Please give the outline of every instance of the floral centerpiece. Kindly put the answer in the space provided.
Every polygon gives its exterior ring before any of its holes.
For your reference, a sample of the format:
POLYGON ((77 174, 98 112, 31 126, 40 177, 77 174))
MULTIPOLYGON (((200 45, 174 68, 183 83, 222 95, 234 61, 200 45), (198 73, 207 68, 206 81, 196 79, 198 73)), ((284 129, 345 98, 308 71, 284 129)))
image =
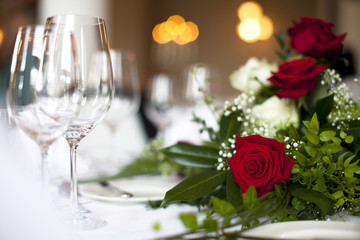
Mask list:
POLYGON ((337 36, 332 31, 332 23, 313 18, 303 18, 284 33, 275 36, 281 48, 277 53, 281 60, 279 64, 253 58, 230 76, 232 86, 240 90, 240 95, 231 102, 225 102, 218 121, 219 127, 217 131, 206 125, 206 120, 195 117, 195 121, 201 123, 204 131, 209 134, 209 141, 201 145, 194 145, 187 143, 179 143, 160 150, 167 158, 181 165, 195 167, 201 171, 191 175, 167 192, 160 207, 179 202, 196 205, 207 214, 199 220, 195 214, 184 214, 180 217, 191 232, 176 236, 175 239, 189 238, 188 234, 197 233, 196 239, 235 239, 240 236, 243 230, 267 222, 317 219, 322 220, 344 211, 348 214, 359 215, 360 196, 360 165, 358 160, 360 129, 360 110, 349 89, 332 67, 340 58, 343 47, 344 34, 337 36), (290 36, 290 48, 285 40, 290 36))

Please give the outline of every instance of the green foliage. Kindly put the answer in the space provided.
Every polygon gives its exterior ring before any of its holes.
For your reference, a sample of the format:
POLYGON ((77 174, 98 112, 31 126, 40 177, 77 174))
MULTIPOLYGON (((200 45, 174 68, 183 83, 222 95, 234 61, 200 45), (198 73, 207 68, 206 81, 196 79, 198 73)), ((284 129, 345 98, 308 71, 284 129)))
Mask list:
POLYGON ((163 149, 160 151, 173 161, 183 165, 190 166, 199 167, 214 168, 218 158, 218 150, 211 147, 205 146, 200 146, 189 144, 181 143, 173 145, 163 149))
POLYGON ((209 137, 210 141, 215 142, 219 141, 218 140, 218 136, 216 132, 213 128, 208 126, 205 120, 199 117, 194 113, 193 115, 193 119, 192 121, 199 124, 201 127, 199 131, 201 132, 199 133, 207 132, 209 137))
POLYGON ((152 227, 154 231, 160 231, 161 229, 161 224, 159 222, 155 222, 152 227))
POLYGON ((276 53, 279 57, 281 60, 286 61, 289 59, 291 52, 291 51, 287 46, 285 41, 286 39, 287 33, 285 32, 281 32, 277 34, 275 34, 275 37, 280 47, 280 51, 276 51, 276 53))
POLYGON ((210 170, 210 169, 199 174, 191 176, 174 187, 167 192, 160 207, 163 207, 170 203, 182 201, 186 201, 193 200, 200 198, 208 194, 212 191, 218 186, 224 183, 226 178, 226 172, 219 172, 215 170, 210 170))
POLYGON ((232 204, 235 206, 241 206, 242 202, 241 193, 241 189, 239 185, 235 182, 233 175, 231 171, 228 171, 226 181, 226 192, 227 200, 232 204))
POLYGON ((359 160, 356 160, 357 156, 349 151, 344 152, 346 145, 353 143, 354 137, 344 132, 343 130, 339 131, 328 128, 322 131, 316 113, 315 113, 310 121, 304 121, 305 129, 303 139, 304 147, 295 152, 295 159, 297 163, 292 171, 293 177, 293 182, 289 186, 289 191, 293 197, 292 204, 295 209, 299 211, 298 215, 304 218, 324 218, 326 214, 330 214, 340 207, 350 211, 359 204, 355 200, 360 194, 360 182, 358 174, 360 174, 359 160), (319 214, 317 209, 322 210, 319 214))
POLYGON ((213 196, 212 195, 211 200, 214 212, 224 217, 228 217, 236 213, 235 207, 230 203, 226 201, 213 196))
POLYGON ((190 229, 193 230, 197 230, 199 227, 197 222, 197 218, 195 214, 193 213, 181 213, 179 217, 185 227, 190 229))
POLYGON ((220 125, 219 123, 220 128, 219 132, 220 136, 220 141, 221 143, 227 141, 229 138, 234 136, 235 135, 239 135, 241 130, 242 122, 238 121, 237 119, 240 114, 243 111, 237 110, 233 112, 231 112, 229 116, 222 115, 220 119, 220 125))

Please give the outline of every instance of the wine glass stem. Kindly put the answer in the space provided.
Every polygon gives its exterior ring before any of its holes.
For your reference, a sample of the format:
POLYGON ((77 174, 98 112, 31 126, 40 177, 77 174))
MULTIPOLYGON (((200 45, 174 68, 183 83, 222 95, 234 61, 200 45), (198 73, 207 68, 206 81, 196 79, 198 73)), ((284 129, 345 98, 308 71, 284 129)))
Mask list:
POLYGON ((70 203, 71 209, 73 212, 77 212, 78 210, 78 191, 77 186, 78 188, 77 181, 76 168, 76 164, 77 158, 76 160, 77 153, 78 143, 74 143, 70 144, 70 165, 71 169, 70 190, 70 203))
POLYGON ((48 168, 47 163, 48 165, 48 160, 49 146, 47 145, 42 145, 44 146, 40 146, 41 155, 40 170, 41 178, 42 192, 45 193, 47 192, 48 188, 48 183, 49 179, 48 172, 48 168))

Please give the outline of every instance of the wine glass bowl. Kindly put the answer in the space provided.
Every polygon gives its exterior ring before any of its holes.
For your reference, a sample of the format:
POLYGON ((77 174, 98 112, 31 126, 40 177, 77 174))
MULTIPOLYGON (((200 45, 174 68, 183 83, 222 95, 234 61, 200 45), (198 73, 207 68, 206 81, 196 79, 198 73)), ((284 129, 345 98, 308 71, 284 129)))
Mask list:
POLYGON ((163 135, 165 128, 170 125, 171 121, 174 102, 174 94, 173 83, 172 79, 169 75, 164 73, 159 73, 161 74, 157 74, 150 79, 148 86, 147 97, 147 101, 145 107, 145 112, 151 121, 155 124, 159 131, 159 135, 163 135))
POLYGON ((7 93, 7 106, 9 114, 16 124, 21 129, 32 139, 37 143, 40 148, 43 160, 39 163, 44 186, 47 184, 47 172, 46 168, 48 151, 51 144, 66 132, 73 118, 77 113, 79 109, 79 101, 82 94, 82 89, 80 80, 75 62, 76 56, 74 47, 71 43, 72 40, 70 32, 64 32, 60 41, 57 35, 53 32, 39 25, 35 25, 19 28, 13 51, 11 66, 9 87, 7 93), (64 54, 61 55, 57 54, 57 48, 61 48, 64 54))

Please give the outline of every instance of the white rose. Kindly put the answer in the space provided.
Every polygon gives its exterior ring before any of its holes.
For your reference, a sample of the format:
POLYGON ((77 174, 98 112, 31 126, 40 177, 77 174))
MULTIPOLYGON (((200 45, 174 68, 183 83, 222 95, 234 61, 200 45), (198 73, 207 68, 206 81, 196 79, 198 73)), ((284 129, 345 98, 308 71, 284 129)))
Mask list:
POLYGON ((298 127, 299 121, 299 115, 295 105, 294 101, 290 99, 281 99, 276 96, 273 96, 261 104, 255 105, 252 109, 251 115, 256 119, 272 124, 275 130, 285 128, 291 124, 298 127))
POLYGON ((262 85, 262 84, 269 87, 270 83, 267 79, 271 77, 271 71, 277 71, 277 64, 273 63, 269 63, 268 61, 264 59, 260 60, 254 57, 247 60, 245 65, 241 66, 238 70, 234 71, 230 76, 230 80, 232 87, 233 87, 245 93, 251 93, 251 90, 255 95, 259 91, 262 85))

